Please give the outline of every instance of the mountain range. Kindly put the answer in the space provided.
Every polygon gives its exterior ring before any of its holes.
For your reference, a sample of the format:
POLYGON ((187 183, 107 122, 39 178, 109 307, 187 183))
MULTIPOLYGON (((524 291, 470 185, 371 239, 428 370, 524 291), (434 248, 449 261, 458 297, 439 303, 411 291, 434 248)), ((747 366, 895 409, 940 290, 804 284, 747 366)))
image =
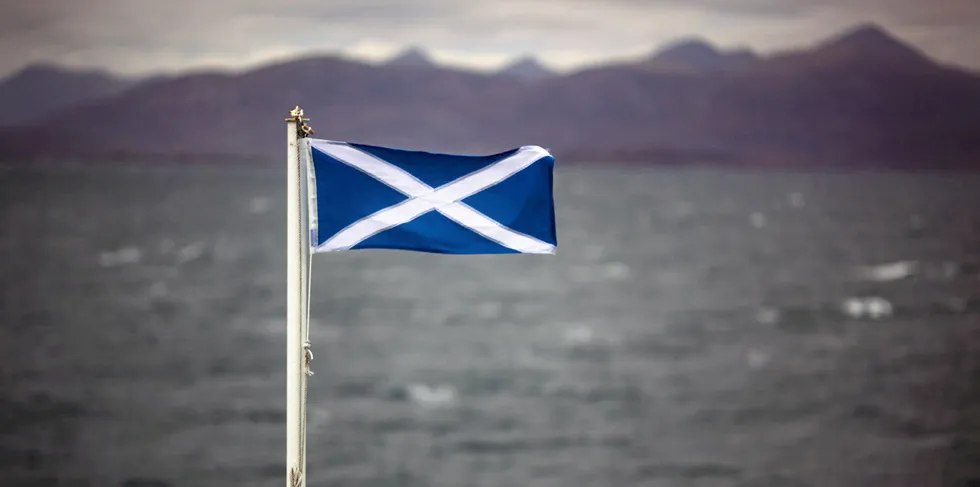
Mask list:
POLYGON ((278 161, 284 152, 283 117, 294 104, 304 108, 318 137, 423 150, 475 153, 497 152, 528 143, 548 147, 560 161, 798 167, 978 169, 980 161, 980 76, 969 70, 943 65, 875 24, 856 26, 810 47, 763 56, 746 49, 722 50, 696 38, 678 40, 643 58, 595 65, 567 73, 553 72, 528 55, 495 72, 477 72, 439 65, 420 48, 412 47, 384 64, 371 64, 333 55, 289 59, 239 72, 210 71, 144 79, 123 79, 101 72, 82 72, 51 66, 31 66, 0 82, 0 157, 10 160, 65 159, 218 158, 278 161))

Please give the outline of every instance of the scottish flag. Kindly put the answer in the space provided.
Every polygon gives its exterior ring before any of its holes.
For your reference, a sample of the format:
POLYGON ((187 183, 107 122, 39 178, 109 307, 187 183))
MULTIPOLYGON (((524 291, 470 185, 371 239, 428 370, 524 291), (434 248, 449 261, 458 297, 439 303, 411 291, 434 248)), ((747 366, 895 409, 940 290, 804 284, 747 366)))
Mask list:
POLYGON ((439 154, 307 138, 301 139, 300 154, 307 159, 311 244, 315 252, 325 252, 364 249, 393 249, 446 254, 496 254, 517 253, 554 254, 557 245, 552 187, 554 159, 545 149, 535 146, 525 146, 495 155, 480 156, 439 154))

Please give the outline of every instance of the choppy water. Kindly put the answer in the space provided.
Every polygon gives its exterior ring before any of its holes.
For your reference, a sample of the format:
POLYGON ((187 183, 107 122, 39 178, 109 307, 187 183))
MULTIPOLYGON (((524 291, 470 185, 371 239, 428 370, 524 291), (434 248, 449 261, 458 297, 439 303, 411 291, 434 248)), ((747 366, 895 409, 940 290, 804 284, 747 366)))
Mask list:
MULTIPOLYGON (((558 256, 455 257, 376 250, 315 257, 312 337, 315 355, 310 401, 309 486, 918 486, 980 485, 980 177, 956 175, 796 174, 561 168, 557 174, 558 256)), ((3 486, 264 486, 284 483, 284 170, 196 168, 1 170, 0 177, 0 477, 3 486)))

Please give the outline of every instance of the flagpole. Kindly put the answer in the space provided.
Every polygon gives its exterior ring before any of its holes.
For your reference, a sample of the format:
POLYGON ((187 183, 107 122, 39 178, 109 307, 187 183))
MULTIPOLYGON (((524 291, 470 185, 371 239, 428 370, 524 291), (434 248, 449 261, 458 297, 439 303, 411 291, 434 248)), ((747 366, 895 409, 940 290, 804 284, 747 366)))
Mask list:
POLYGON ((287 443, 286 447, 287 487, 305 487, 306 483, 306 385, 309 368, 309 361, 312 357, 307 340, 307 315, 309 256, 310 252, 308 222, 305 218, 302 178, 303 174, 299 154, 299 138, 312 133, 303 116, 303 110, 296 106, 286 120, 287 124, 287 268, 286 339, 287 345, 286 368, 286 423, 287 443))

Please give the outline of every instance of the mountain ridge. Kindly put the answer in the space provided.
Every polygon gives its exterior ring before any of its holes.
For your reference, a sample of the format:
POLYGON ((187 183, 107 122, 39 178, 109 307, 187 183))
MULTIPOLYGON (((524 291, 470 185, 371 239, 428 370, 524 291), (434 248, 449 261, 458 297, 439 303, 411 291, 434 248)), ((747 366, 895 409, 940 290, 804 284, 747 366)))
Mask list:
POLYGON ((410 48, 383 64, 369 64, 335 55, 311 56, 272 63, 235 73, 209 72, 155 79, 127 87, 120 92, 55 110, 30 123, 0 131, 0 155, 12 158, 73 156, 180 157, 208 154, 276 160, 281 156, 282 112, 299 103, 306 111, 319 137, 442 152, 494 152, 529 143, 551 148, 559 159, 652 163, 845 167, 980 166, 980 130, 973 121, 980 118, 980 76, 937 64, 878 27, 858 26, 806 49, 770 56, 693 44, 688 38, 665 46, 648 58, 595 66, 536 78, 533 83, 504 71, 482 73, 432 63, 422 49, 410 48), (58 145, 40 148, 27 134, 44 133, 59 140, 58 145), (651 68, 650 61, 667 52, 674 65, 651 68), (724 61, 734 53, 740 62, 724 61))

